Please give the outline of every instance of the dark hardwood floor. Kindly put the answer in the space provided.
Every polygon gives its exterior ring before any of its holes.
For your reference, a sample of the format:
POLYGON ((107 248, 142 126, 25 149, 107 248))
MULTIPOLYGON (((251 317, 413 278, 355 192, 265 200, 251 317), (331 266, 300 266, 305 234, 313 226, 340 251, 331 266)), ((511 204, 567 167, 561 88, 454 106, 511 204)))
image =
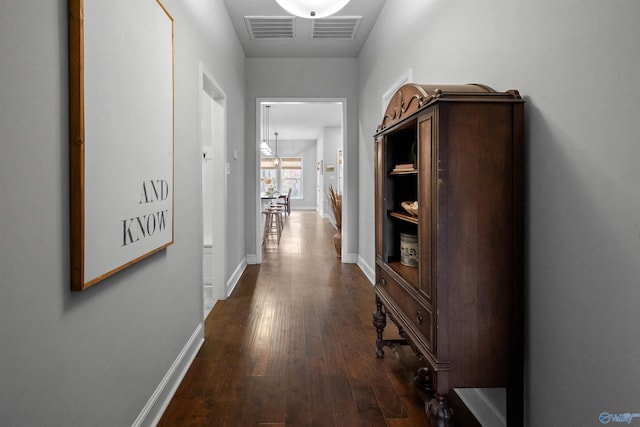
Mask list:
MULTIPOLYGON (((287 218, 280 244, 271 238, 263 249, 263 264, 248 266, 232 295, 225 301, 218 301, 205 321, 205 342, 162 418, 161 426, 428 426, 421 392, 410 382, 420 364, 410 348, 385 349, 385 359, 376 359, 375 331, 371 323, 375 306, 372 286, 356 265, 340 263, 332 244, 333 227, 314 212, 295 211, 287 218)), ((386 332, 395 333, 396 327, 389 322, 386 332)))

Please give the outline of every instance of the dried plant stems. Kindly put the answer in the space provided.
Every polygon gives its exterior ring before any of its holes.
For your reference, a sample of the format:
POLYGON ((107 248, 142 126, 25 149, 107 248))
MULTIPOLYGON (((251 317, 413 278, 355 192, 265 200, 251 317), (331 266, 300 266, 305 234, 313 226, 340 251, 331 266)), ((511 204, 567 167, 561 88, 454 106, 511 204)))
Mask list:
POLYGON ((338 230, 341 230, 342 208, 342 195, 336 192, 332 185, 329 185, 328 195, 328 199, 332 209, 338 230))

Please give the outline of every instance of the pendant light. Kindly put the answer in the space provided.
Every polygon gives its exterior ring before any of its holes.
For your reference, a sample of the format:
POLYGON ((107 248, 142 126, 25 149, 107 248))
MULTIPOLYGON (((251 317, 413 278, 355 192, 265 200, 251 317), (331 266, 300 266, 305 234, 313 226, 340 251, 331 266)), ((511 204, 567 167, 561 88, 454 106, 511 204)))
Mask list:
POLYGON ((275 155, 274 164, 277 169, 279 168, 280 164, 280 159, 278 156, 278 132, 276 132, 274 133, 275 137, 275 155))
POLYGON ((277 3, 288 12, 299 17, 313 19, 326 17, 336 13, 349 3, 350 0, 276 0, 277 3))
POLYGON ((263 155, 268 156, 272 155, 271 147, 269 141, 269 134, 270 106, 265 104, 263 115, 262 126, 262 130, 261 151, 263 155))

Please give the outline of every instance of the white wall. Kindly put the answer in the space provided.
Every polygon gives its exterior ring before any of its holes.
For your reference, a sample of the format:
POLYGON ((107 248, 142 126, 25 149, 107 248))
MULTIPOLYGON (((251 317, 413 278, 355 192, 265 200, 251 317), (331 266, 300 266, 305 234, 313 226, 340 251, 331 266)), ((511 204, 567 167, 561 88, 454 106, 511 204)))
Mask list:
POLYGON ((316 150, 317 140, 280 140, 278 143, 278 153, 280 157, 302 157, 303 161, 302 172, 302 199, 291 199, 291 209, 315 210, 316 206, 316 150))
POLYGON ((333 224, 335 224, 335 220, 333 217, 333 213, 328 200, 328 193, 330 184, 338 192, 338 165, 337 152, 339 148, 342 148, 342 129, 339 127, 325 127, 323 130, 323 145, 322 149, 323 153, 323 166, 324 170, 322 176, 322 202, 323 206, 322 210, 326 216, 330 217, 333 224), (327 165, 334 165, 334 171, 329 173, 326 169, 327 165))
MULTIPOLYGON (((169 248, 80 293, 69 292, 68 95, 67 0, 4 1, 0 3, 0 185, 0 405, 0 423, 10 426, 124 426, 133 424, 182 351, 196 348, 202 337, 202 295, 200 175, 201 154, 198 136, 198 64, 202 61, 229 96, 229 115, 240 119, 229 125, 230 147, 244 153, 243 114, 244 57, 221 2, 208 2, 207 17, 217 38, 215 44, 205 42, 188 8, 203 2, 171 0, 162 1, 175 20, 175 243, 169 248)), ((164 390, 165 396, 183 365, 178 363, 164 390)), ((243 169, 232 162, 232 169, 242 186, 243 169)), ((244 249, 241 237, 237 247, 230 248, 230 258, 244 249)), ((158 405, 149 407, 149 417, 141 421, 148 423, 158 410, 158 405)), ((233 200, 230 212, 242 206, 243 200, 233 200)), ((229 228, 243 229, 240 219, 229 228)))
POLYGON ((346 240, 345 254, 357 254, 358 248, 357 230, 358 208, 356 200, 358 192, 358 143, 357 134, 358 100, 357 60, 352 58, 246 58, 246 151, 246 191, 245 198, 246 212, 245 221, 246 233, 245 242, 248 254, 256 254, 256 241, 256 185, 250 185, 256 182, 256 159, 250 155, 251 150, 256 150, 256 98, 305 98, 309 99, 324 98, 347 98, 347 126, 348 140, 344 144, 346 162, 350 162, 345 182, 349 187, 344 191, 353 196, 353 202, 345 208, 344 215, 350 231, 346 240))
POLYGON ((483 83, 500 90, 517 88, 526 99, 527 208, 526 247, 526 417, 528 426, 574 426, 599 425, 599 413, 640 412, 640 365, 640 327, 640 217, 638 120, 640 92, 640 3, 634 0, 607 2, 596 0, 543 0, 535 2, 520 0, 422 0, 388 0, 360 57, 360 255, 373 266, 373 180, 373 148, 372 135, 381 118, 380 99, 384 91, 410 67, 419 83, 483 83))
MULTIPOLYGON (((245 131, 244 127, 245 113, 245 75, 244 52, 240 45, 224 5, 222 1, 182 0, 171 0, 171 4, 175 4, 175 8, 184 7, 188 15, 185 21, 176 24, 176 31, 198 31, 191 35, 192 39, 183 45, 184 56, 181 61, 189 78, 194 75, 198 78, 198 63, 202 62, 204 69, 224 93, 226 102, 227 161, 230 166, 230 173, 227 177, 227 234, 229 238, 227 250, 227 270, 230 280, 244 262, 246 253, 244 243, 245 229, 243 217, 237 213, 244 211, 245 175, 245 131)), ((198 115, 188 111, 189 126, 198 126, 198 115)), ((190 96, 198 92, 197 79, 188 83, 197 86, 184 88, 190 96)), ((255 153, 251 151, 248 155, 253 158, 255 153)), ((202 154, 199 150, 198 155, 201 160, 202 154)), ((165 0, 162 4, 166 5, 170 3, 165 0)))

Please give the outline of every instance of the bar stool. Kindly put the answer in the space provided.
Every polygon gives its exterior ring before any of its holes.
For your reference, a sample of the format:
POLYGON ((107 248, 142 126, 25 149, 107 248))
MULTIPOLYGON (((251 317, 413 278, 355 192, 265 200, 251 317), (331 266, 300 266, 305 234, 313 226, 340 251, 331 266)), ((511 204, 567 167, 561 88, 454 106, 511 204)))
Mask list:
POLYGON ((280 203, 276 202, 272 202, 269 207, 270 209, 279 211, 281 215, 280 216, 282 228, 284 227, 284 223, 286 218, 286 206, 280 203))
POLYGON ((278 244, 279 244, 282 232, 283 224, 284 220, 282 216, 283 210, 280 208, 270 206, 263 211, 265 215, 265 220, 263 238, 262 244, 264 245, 267 239, 270 234, 276 234, 278 244))

